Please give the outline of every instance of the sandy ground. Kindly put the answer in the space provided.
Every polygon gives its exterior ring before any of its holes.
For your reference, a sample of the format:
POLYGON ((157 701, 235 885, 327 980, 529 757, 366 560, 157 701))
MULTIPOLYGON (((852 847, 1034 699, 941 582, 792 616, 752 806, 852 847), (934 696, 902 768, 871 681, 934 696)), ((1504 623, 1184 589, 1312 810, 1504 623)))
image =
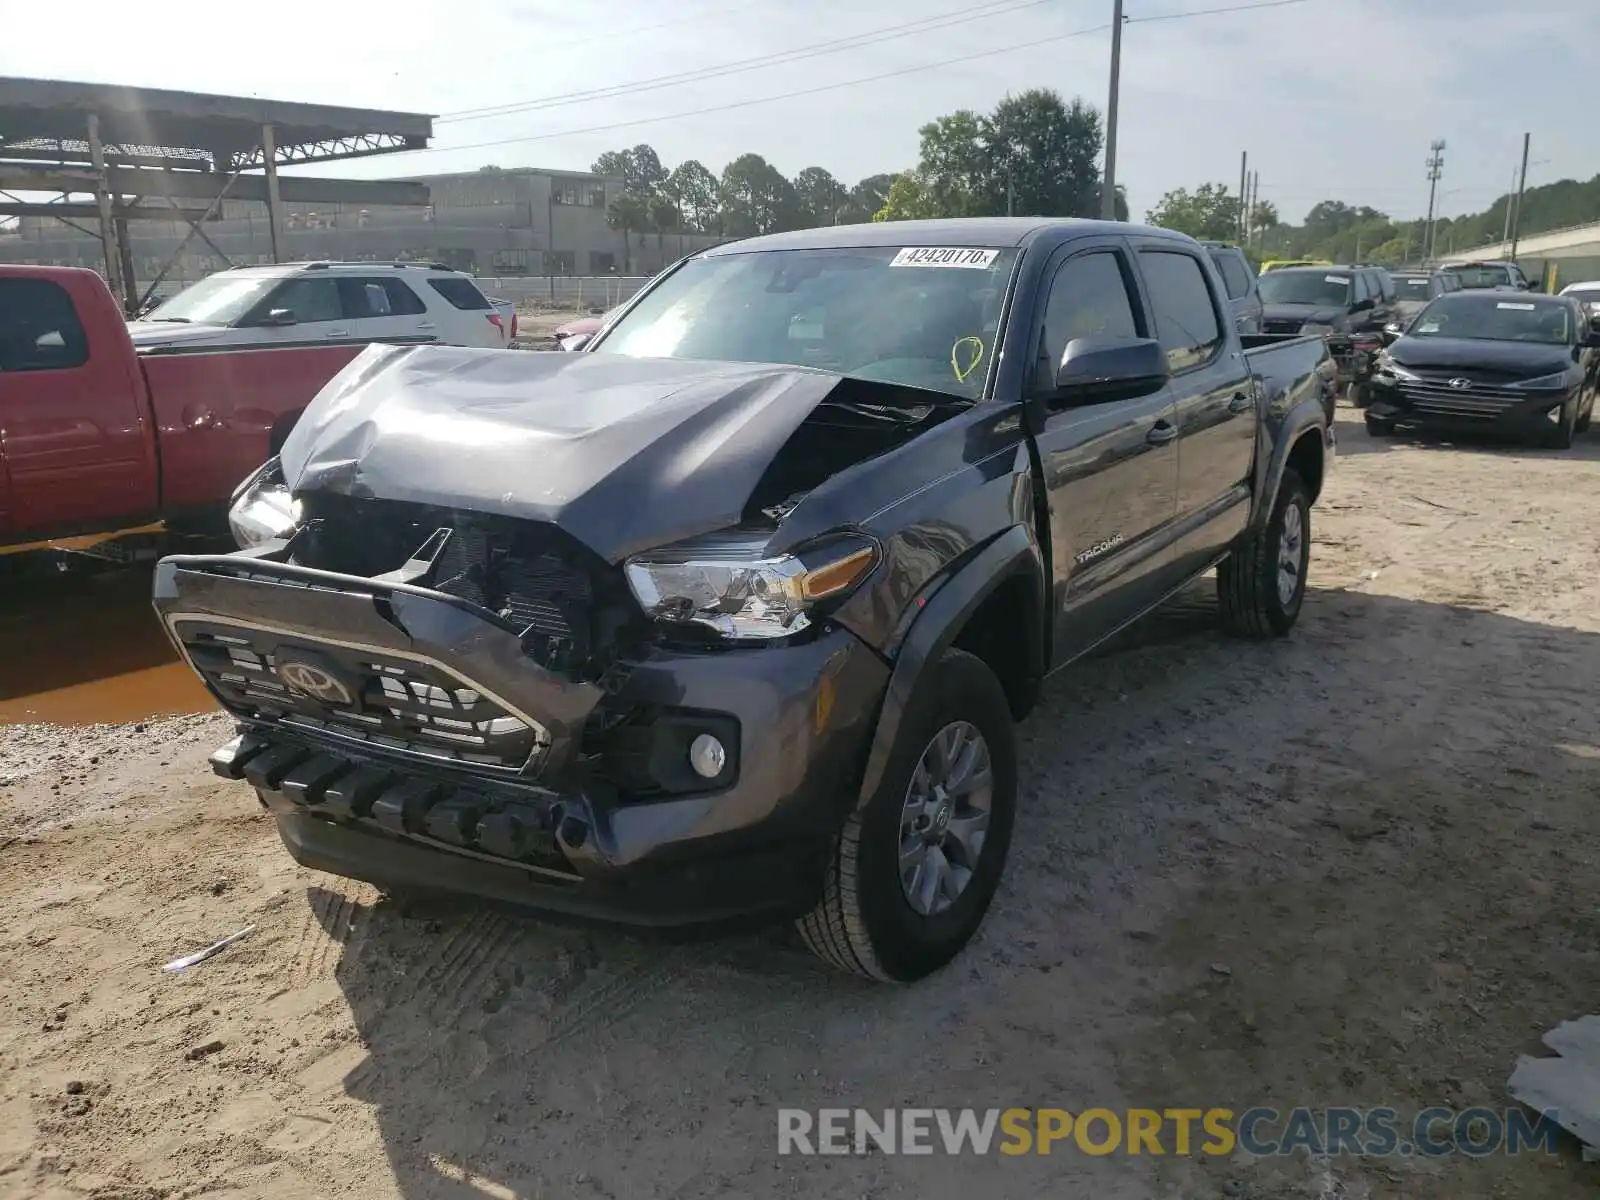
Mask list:
POLYGON ((1600 1174, 1575 1154, 1470 1160, 1092 1158, 1069 1149, 1047 1158, 778 1158, 778 1106, 1171 1106, 1504 1104, 1504 1079, 1546 1028, 1595 1008, 1600 986, 1594 798, 1600 779, 1600 563, 1600 438, 1561 452, 1373 442, 1346 419, 1341 461, 1315 518, 1314 590, 1292 639, 1267 646, 1220 641, 1205 590, 1152 620, 1115 650, 1058 676, 1024 730, 1025 792, 1007 881, 979 941, 947 971, 910 990, 877 989, 825 974, 781 934, 683 946, 469 910, 410 912, 359 885, 295 868, 246 791, 209 778, 202 761, 226 730, 217 717, 78 731, 15 727, 0 734, 0 1196, 150 1200, 191 1197, 530 1198, 1083 1196, 1087 1197, 1552 1198, 1590 1194, 1600 1174), (163 975, 160 964, 254 922, 256 933, 187 974, 163 975))

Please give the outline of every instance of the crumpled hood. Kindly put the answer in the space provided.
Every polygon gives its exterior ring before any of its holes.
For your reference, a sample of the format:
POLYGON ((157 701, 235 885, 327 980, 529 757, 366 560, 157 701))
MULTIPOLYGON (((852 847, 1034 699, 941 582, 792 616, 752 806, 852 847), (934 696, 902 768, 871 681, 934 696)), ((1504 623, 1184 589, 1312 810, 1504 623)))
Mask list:
POLYGON ((1388 354, 1395 363, 1413 370, 1472 368, 1519 373, 1529 379, 1577 368, 1570 347, 1527 342, 1474 339, 1460 339, 1426 336, 1400 338, 1389 347, 1388 354))
POLYGON ((554 523, 609 561, 620 562, 630 554, 735 524, 772 459, 807 415, 840 383, 841 376, 797 367, 515 351, 373 345, 361 353, 316 396, 290 434, 280 455, 285 480, 293 492, 317 491, 418 503, 554 523))
POLYGON ((1303 322, 1315 322, 1332 325, 1345 315, 1344 309, 1321 307, 1309 304, 1265 304, 1263 315, 1266 320, 1297 320, 1303 322))
POLYGON ((219 342, 231 332, 228 326, 217 324, 136 321, 128 324, 128 333, 136 348, 151 348, 156 346, 197 344, 210 341, 219 342))

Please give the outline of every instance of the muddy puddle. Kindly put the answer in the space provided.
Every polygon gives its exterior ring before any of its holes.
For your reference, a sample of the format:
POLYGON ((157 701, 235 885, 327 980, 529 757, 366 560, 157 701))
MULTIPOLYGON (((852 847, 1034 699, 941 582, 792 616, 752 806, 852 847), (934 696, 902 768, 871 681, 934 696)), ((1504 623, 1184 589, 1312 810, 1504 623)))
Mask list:
POLYGON ((210 711, 216 705, 186 665, 177 659, 150 606, 152 561, 123 566, 77 555, 31 554, 22 560, 14 556, 4 562, 0 594, 0 725, 46 722, 67 725, 136 721, 144 718, 210 711))

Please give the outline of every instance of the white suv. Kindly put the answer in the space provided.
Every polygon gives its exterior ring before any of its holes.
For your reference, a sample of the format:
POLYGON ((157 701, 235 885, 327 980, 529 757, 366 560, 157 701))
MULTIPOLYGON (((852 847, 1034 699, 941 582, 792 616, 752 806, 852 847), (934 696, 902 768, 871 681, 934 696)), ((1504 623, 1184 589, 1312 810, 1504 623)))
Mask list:
POLYGON ((490 348, 505 347, 510 335, 502 315, 468 275, 437 264, 313 262, 236 268, 214 274, 174 295, 128 328, 136 347, 313 344, 357 342, 439 343, 490 348))

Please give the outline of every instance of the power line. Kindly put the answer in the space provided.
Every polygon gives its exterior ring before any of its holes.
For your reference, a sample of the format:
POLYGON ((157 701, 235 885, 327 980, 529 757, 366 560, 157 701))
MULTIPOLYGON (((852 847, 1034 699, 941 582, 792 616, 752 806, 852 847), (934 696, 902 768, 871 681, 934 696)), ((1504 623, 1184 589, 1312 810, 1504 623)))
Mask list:
MULTIPOLYGON (((1111 29, 1109 22, 1091 27, 903 68, 862 77, 684 111, 541 134, 524 135, 456 146, 438 146, 395 152, 399 154, 420 154, 470 151, 605 132, 662 122, 690 118, 815 95, 970 62, 1100 33, 1111 29)), ((1273 8, 1308 0, 1258 0, 1257 3, 1233 6, 1223 10, 1208 10, 1144 18, 1133 18, 1128 21, 1170 20, 1215 15, 1218 11, 1241 12, 1259 8, 1273 8)))
POLYGON ((1196 17, 1225 14, 1262 9, 1274 8, 1309 2, 1309 0, 1261 0, 1257 2, 1203 10, 1197 10, 1151 16, 1128 18, 1127 23, 1141 23, 1185 19, 1196 17))
POLYGON ((575 91, 506 104, 458 111, 440 116, 437 123, 477 120, 600 99, 606 99, 716 78, 855 49, 1055 2, 1052 0, 992 0, 988 4, 937 15, 757 57, 600 88, 575 91))

